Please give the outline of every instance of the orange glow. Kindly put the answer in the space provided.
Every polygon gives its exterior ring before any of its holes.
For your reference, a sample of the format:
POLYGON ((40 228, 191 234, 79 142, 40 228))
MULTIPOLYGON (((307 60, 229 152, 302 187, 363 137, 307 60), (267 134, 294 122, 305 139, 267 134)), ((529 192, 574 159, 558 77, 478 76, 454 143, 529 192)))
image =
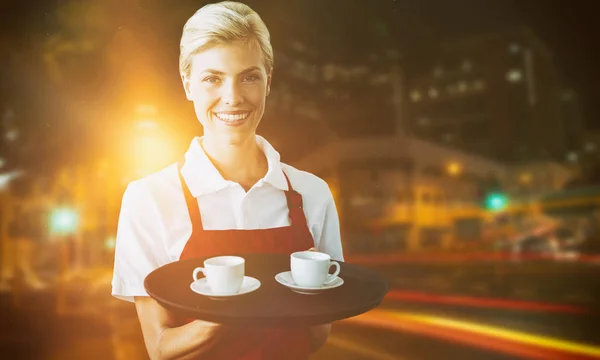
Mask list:
POLYGON ((447 169, 448 173, 453 176, 457 176, 458 175, 462 172, 462 168, 460 164, 455 162, 452 162, 448 164, 447 169))
POLYGON ((135 158, 134 162, 136 166, 135 172, 137 176, 144 176, 155 171, 159 170, 162 166, 166 166, 173 157, 173 150, 170 142, 157 134, 140 136, 131 140, 131 145, 135 158))
POLYGON ((531 183, 532 179, 532 175, 529 173, 524 173, 520 175, 519 179, 520 183, 526 185, 531 183))
POLYGON ((595 359, 600 358, 600 347, 593 346, 560 339, 471 322, 416 313, 384 310, 373 310, 365 314, 341 321, 348 323, 355 323, 361 325, 378 327, 400 332, 412 332, 453 342, 503 353, 533 359, 595 359))
POLYGON ((452 296, 392 290, 385 296, 385 300, 405 301, 464 306, 482 308, 491 308, 517 310, 547 312, 582 313, 588 313, 587 309, 579 307, 566 305, 549 304, 536 302, 519 301, 490 298, 476 297, 452 296))

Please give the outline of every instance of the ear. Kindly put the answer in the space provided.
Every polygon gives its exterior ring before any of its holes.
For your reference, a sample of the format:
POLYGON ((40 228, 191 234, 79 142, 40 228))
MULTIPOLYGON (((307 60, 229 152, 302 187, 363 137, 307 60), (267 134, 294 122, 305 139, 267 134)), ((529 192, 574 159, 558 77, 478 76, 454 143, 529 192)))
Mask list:
POLYGON ((272 70, 268 73, 267 80, 266 95, 268 96, 270 94, 271 86, 272 74, 272 70))
POLYGON ((187 100, 191 101, 192 100, 190 86, 190 81, 188 77, 182 74, 181 76, 182 82, 186 96, 187 100))

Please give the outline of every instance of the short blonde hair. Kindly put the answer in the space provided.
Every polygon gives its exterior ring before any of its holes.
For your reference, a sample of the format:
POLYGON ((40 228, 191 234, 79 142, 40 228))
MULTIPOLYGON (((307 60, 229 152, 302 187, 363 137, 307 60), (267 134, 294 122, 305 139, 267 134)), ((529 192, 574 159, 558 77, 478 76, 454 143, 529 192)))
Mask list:
POLYGON ((265 24, 257 13, 247 5, 232 1, 225 1, 206 5, 189 18, 184 26, 180 44, 180 50, 179 67, 181 75, 189 77, 191 70, 191 56, 215 45, 242 40, 253 46, 258 46, 262 53, 265 68, 268 74, 272 71, 274 62, 273 50, 270 41, 270 34, 265 24))

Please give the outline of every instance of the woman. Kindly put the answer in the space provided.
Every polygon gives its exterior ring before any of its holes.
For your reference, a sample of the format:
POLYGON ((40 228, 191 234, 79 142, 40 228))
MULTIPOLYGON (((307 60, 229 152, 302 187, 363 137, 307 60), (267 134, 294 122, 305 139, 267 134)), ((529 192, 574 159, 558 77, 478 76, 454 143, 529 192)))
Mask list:
POLYGON ((155 268, 176 260, 195 257, 206 257, 222 254, 259 252, 288 254, 313 247, 343 261, 338 216, 332 195, 326 183, 317 177, 280 162, 280 156, 267 141, 255 133, 262 116, 270 88, 273 65, 273 54, 268 30, 258 15, 246 5, 233 2, 223 2, 205 6, 192 16, 184 26, 181 42, 180 72, 187 99, 193 102, 196 114, 204 129, 204 136, 193 140, 183 161, 129 185, 123 197, 118 229, 113 284, 113 296, 135 302, 147 349, 152 359, 305 359, 325 342, 331 325, 287 330, 234 328, 198 320, 186 324, 148 297, 143 286, 144 277, 155 268))

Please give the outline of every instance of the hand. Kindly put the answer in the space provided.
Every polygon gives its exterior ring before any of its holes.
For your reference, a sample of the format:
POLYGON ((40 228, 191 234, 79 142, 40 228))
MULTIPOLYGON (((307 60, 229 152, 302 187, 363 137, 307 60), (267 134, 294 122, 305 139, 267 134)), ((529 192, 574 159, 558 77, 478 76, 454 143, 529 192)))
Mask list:
POLYGON ((318 249, 314 247, 310 247, 312 248, 308 249, 308 251, 311 251, 318 252, 318 249))

